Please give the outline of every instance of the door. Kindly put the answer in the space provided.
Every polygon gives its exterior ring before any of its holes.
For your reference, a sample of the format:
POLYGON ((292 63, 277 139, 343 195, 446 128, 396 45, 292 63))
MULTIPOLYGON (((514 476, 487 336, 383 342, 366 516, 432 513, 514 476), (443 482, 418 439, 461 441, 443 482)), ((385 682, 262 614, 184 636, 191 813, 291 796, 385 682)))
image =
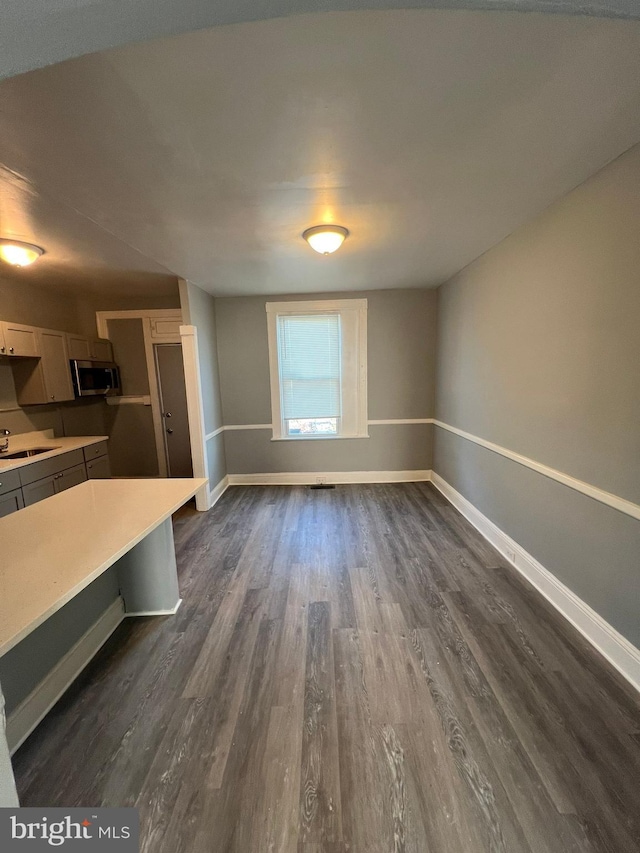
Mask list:
POLYGON ((154 348, 157 376, 163 424, 164 441, 169 477, 192 477, 191 451, 188 422, 186 393, 181 344, 155 344, 154 348))

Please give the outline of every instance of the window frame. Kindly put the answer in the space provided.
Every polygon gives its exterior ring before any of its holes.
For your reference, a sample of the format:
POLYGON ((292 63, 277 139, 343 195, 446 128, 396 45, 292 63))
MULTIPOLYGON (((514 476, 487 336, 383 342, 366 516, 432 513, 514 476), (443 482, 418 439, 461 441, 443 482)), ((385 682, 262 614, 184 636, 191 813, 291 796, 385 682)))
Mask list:
POLYGON ((272 417, 272 441, 311 441, 368 438, 367 377, 367 299, 339 299, 335 300, 299 300, 266 303, 272 417), (343 386, 343 407, 347 393, 354 401, 345 415, 344 409, 339 420, 339 425, 342 431, 336 435, 318 434, 288 435, 282 415, 282 400, 278 357, 277 324, 278 316, 289 315, 340 313, 341 318, 343 358, 342 370, 343 386), (351 339, 344 345, 346 334, 351 339))

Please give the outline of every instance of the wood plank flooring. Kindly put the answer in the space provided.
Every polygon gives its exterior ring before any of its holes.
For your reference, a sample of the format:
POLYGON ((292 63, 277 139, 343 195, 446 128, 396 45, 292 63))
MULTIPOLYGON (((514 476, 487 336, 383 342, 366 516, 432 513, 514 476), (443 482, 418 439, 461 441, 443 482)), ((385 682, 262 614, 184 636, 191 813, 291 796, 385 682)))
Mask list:
POLYGON ((299 487, 233 487, 207 515, 184 509, 174 521, 184 603, 176 617, 127 620, 13 759, 22 805, 126 805, 140 808, 144 853, 513 853, 630 853, 640 850, 640 703, 637 695, 429 484, 347 486, 317 491, 299 487))

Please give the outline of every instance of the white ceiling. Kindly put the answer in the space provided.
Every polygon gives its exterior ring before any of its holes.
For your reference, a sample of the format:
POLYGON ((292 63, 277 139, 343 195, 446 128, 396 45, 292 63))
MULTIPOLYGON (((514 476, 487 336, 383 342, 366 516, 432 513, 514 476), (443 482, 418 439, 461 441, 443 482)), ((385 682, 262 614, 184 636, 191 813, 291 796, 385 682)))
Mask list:
POLYGON ((319 14, 215 28, 84 57, 5 81, 0 86, 0 163, 4 163, 0 225, 49 250, 31 270, 75 269, 70 286, 82 287, 82 273, 102 266, 116 270, 119 286, 156 289, 171 270, 219 295, 436 286, 640 139, 640 23, 592 18, 426 10, 319 14), (337 255, 317 256, 299 237, 303 229, 324 220, 348 226, 352 234, 337 255), (12 206, 5 205, 5 186, 12 191, 12 206))
POLYGON ((0 79, 75 57, 126 44, 226 24, 261 20, 311 12, 411 8, 436 8, 534 11, 630 18, 640 18, 640 3, 636 0, 294 0, 155 0, 27 0, 3 0, 0 4, 0 79))

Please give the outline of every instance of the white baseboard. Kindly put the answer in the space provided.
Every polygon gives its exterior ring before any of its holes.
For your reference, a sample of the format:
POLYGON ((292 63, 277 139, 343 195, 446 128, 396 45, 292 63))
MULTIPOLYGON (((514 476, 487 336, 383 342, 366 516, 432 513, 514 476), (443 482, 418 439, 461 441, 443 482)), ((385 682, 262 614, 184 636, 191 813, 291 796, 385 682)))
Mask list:
POLYGON ((124 618, 124 607, 122 599, 118 598, 109 607, 36 687, 7 718, 6 727, 6 737, 12 754, 17 750, 95 655, 124 618))
POLYGON ((212 508, 223 495, 229 486, 229 477, 225 475, 209 492, 209 508, 212 508))
POLYGON ((124 617, 128 618, 133 617, 167 616, 176 614, 182 603, 182 599, 179 599, 176 605, 172 608, 163 610, 135 611, 130 612, 125 610, 124 617))
POLYGON ((431 470, 408 470, 404 471, 360 471, 338 472, 294 472, 243 474, 228 474, 228 485, 299 485, 316 484, 322 482, 329 484, 399 483, 404 482, 422 482, 431 480, 431 470))
POLYGON ((431 479, 434 485, 453 506, 530 582, 636 689, 640 690, 640 651, 618 632, 595 611, 557 578, 522 547, 499 528, 461 494, 434 472, 431 479))

